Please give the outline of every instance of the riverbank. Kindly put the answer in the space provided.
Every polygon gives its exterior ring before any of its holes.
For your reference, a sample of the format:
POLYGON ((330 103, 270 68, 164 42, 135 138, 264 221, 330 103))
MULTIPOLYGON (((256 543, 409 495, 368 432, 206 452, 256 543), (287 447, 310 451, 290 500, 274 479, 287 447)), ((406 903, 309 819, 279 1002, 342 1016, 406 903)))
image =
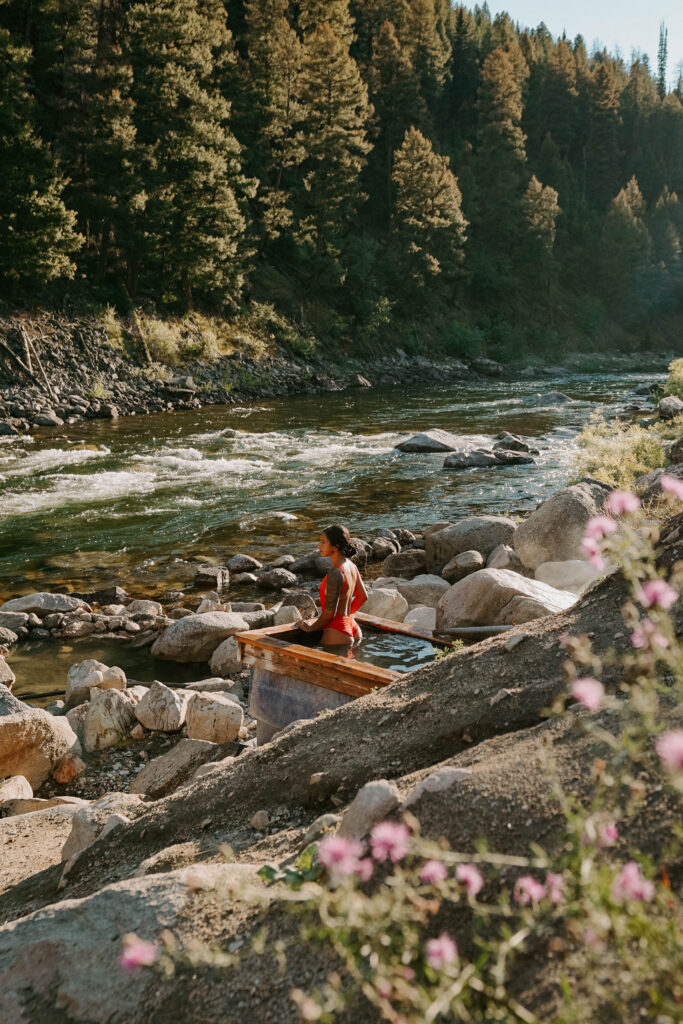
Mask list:
POLYGON ((669 352, 618 354, 572 353, 562 365, 506 365, 481 357, 465 361, 443 355, 408 354, 401 349, 369 352, 365 358, 344 354, 343 349, 295 351, 263 323, 236 325, 222 338, 201 318, 181 324, 137 316, 129 321, 118 321, 111 313, 98 317, 68 317, 57 313, 0 317, 0 436, 27 433, 93 420, 228 405, 283 396, 323 394, 354 388, 383 387, 500 378, 515 380, 557 378, 573 373, 662 371, 677 353, 669 352))

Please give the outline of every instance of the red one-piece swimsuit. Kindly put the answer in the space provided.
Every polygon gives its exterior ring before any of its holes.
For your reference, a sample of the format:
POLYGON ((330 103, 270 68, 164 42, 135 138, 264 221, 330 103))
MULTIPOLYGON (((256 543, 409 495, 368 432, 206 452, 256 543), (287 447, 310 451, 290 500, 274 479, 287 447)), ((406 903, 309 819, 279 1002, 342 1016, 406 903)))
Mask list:
MULTIPOLYGON (((354 593, 348 615, 336 614, 331 621, 327 623, 325 628, 334 629, 354 639, 360 631, 354 617, 354 613, 362 603, 362 599, 354 593)), ((319 592, 320 596, 321 610, 325 611, 326 599, 326 590, 327 574, 321 583, 319 592)), ((340 566, 343 575, 344 581, 340 595, 340 600, 347 592, 350 586, 350 582, 345 570, 346 562, 340 566)))

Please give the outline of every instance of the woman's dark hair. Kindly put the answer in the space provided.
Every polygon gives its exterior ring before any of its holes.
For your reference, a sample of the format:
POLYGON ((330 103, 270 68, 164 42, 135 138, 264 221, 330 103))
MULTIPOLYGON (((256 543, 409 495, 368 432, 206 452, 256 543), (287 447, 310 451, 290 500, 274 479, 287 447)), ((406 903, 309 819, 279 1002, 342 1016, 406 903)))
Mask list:
POLYGON ((358 551, 356 544, 351 539, 348 529, 341 525, 333 525, 324 529, 323 532, 332 546, 337 548, 345 557, 352 558, 357 555, 358 551))

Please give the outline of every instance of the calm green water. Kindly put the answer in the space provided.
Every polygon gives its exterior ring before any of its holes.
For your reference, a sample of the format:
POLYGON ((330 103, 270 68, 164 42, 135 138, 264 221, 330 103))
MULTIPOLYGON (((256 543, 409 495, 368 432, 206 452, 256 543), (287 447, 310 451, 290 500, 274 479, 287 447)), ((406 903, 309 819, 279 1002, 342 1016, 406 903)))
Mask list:
POLYGON ((249 408, 228 407, 88 423, 34 438, 0 439, 0 598, 61 585, 83 590, 117 583, 138 594, 155 595, 192 582, 198 558, 221 563, 238 550, 263 558, 309 550, 329 521, 345 521, 354 534, 367 535, 384 526, 420 527, 439 520, 475 513, 524 513, 567 481, 576 432, 599 404, 609 411, 632 399, 634 385, 655 379, 648 376, 584 376, 528 382, 492 382, 409 389, 373 390, 263 402, 249 408), (406 455, 393 450, 402 432, 423 430, 437 426, 487 443, 503 428, 525 436, 542 450, 537 465, 457 472, 442 470, 443 455, 406 455), (577 400, 569 405, 524 406, 524 398, 538 391, 562 390, 577 400))

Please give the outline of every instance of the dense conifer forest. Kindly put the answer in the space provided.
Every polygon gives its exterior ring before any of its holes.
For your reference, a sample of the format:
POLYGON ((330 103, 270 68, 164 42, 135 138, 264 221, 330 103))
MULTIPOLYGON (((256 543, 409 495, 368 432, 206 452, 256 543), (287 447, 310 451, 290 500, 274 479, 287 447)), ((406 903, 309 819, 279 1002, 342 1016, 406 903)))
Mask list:
POLYGON ((668 91, 667 38, 663 25, 657 62, 588 51, 583 39, 554 38, 543 25, 527 30, 484 6, 468 7, 437 0, 5 0, 0 5, 0 272, 5 309, 36 304, 91 313, 111 305, 123 313, 139 307, 176 315, 192 309, 230 318, 253 307, 322 345, 357 349, 396 342, 411 351, 428 344, 462 356, 484 351, 503 359, 523 350, 558 358, 567 344, 580 348, 671 343, 677 315, 683 318, 683 81, 668 91))

